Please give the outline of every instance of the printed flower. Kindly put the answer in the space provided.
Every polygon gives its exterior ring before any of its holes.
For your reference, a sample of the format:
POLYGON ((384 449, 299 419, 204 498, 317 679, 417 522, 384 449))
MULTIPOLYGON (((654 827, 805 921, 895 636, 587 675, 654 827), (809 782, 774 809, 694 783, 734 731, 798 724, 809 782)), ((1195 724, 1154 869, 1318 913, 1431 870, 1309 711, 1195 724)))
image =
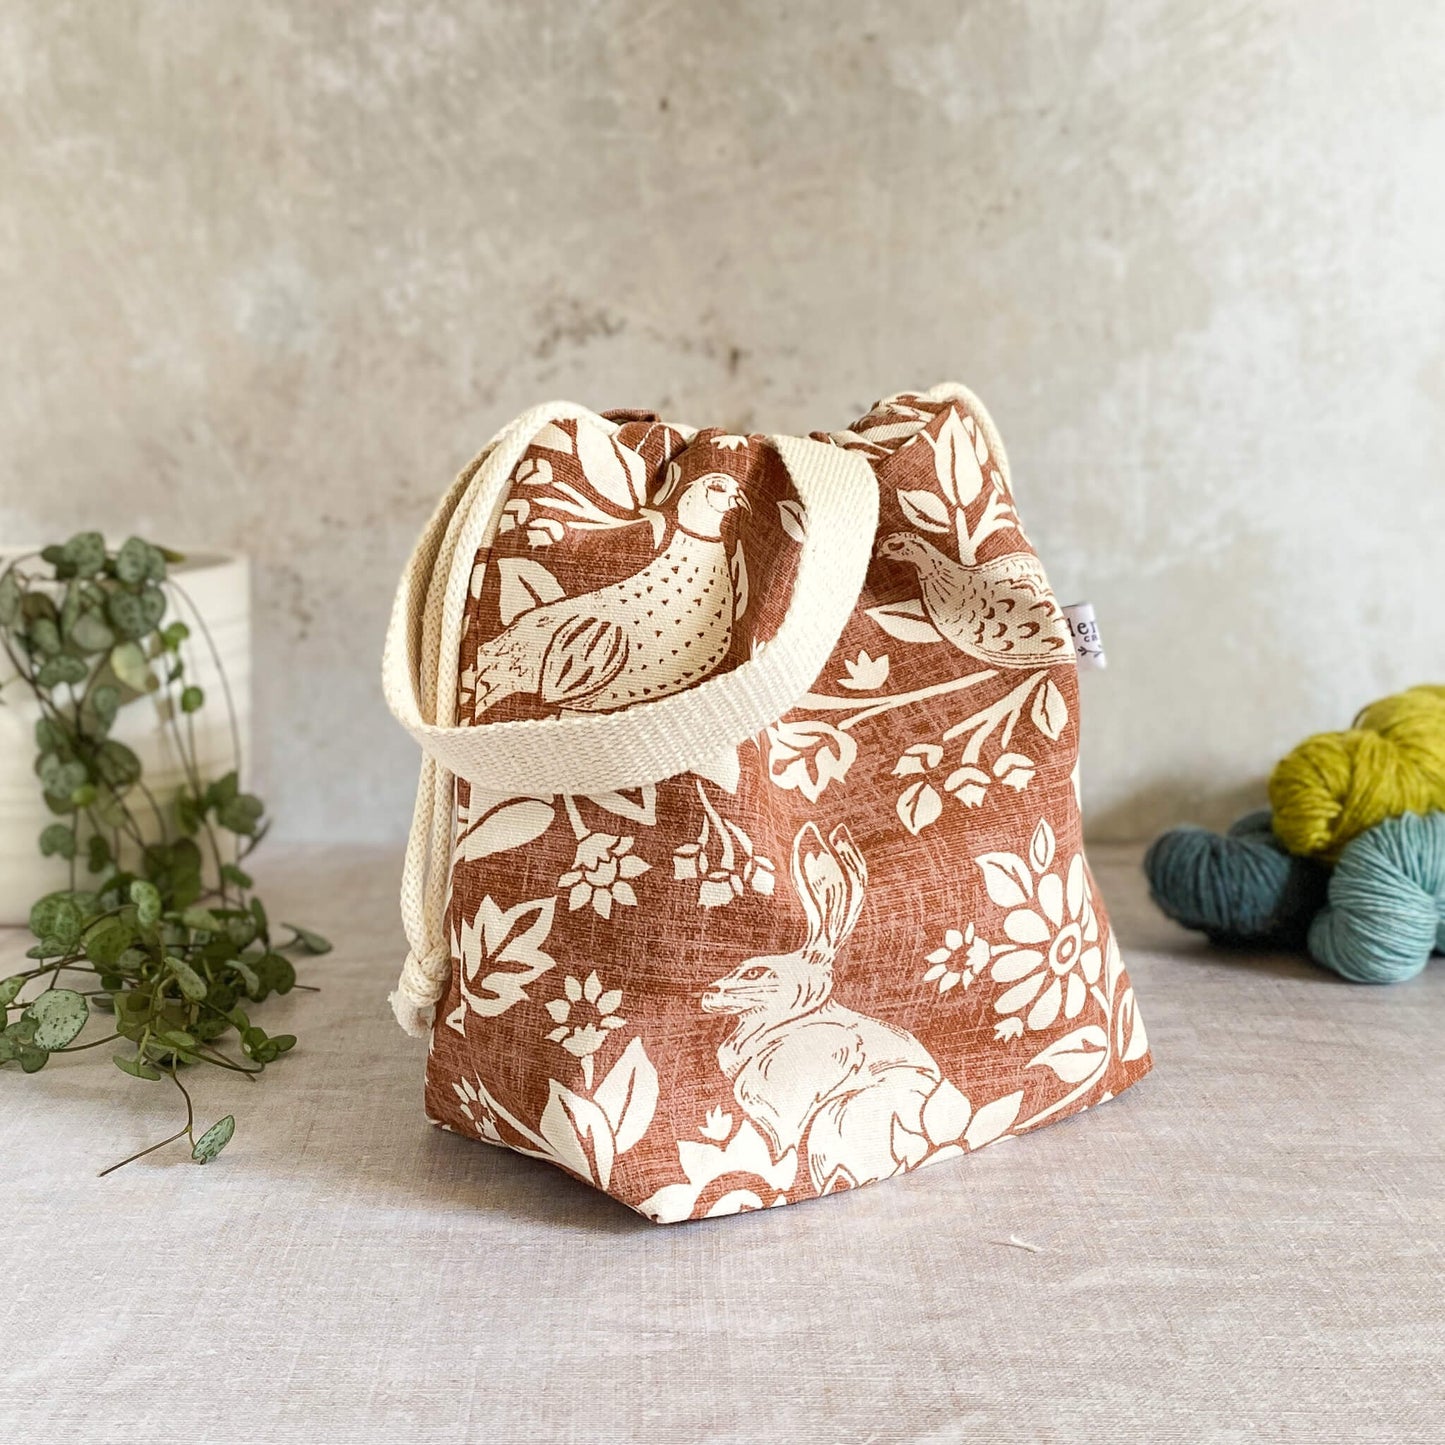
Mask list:
POLYGON ((480 1137, 494 1143, 502 1143, 495 1117, 487 1103, 483 1102, 475 1085, 469 1079, 463 1079, 451 1085, 460 1100, 459 1106, 461 1113, 473 1123, 480 1137))
POLYGON ((548 1040, 559 1044, 581 1062, 586 1086, 591 1089, 594 1056, 602 1047, 611 1031, 624 1026, 627 1021, 615 1012, 621 1006, 622 994, 620 989, 603 990, 595 969, 582 981, 571 975, 564 979, 564 996, 547 1002, 544 1007, 556 1026, 547 1035, 548 1040), (579 1022, 579 1017, 585 1013, 593 1016, 579 1022))
POLYGON ((845 659, 844 664, 847 676, 839 680, 839 685, 844 688, 857 691, 871 691, 880 688, 886 683, 890 668, 890 659, 886 653, 874 659, 866 650, 862 650, 856 659, 845 659))
POLYGON ((951 928, 945 933, 943 944, 927 955, 927 962, 931 965, 923 976, 924 982, 938 982, 940 995, 961 984, 965 990, 989 962, 991 951, 988 942, 977 935, 974 923, 970 922, 964 931, 951 928), (956 956, 961 949, 964 955, 961 959, 956 956))
POLYGON ((994 775, 1006 786, 1021 792, 1034 778, 1036 770, 1033 761, 1022 754, 1007 752, 1000 755, 993 765, 994 775))
POLYGON ((749 887, 763 896, 772 896, 775 885, 775 866, 770 858, 755 854, 751 838, 738 824, 722 819, 699 781, 697 788, 704 812, 702 827, 696 840, 679 846, 673 853, 674 877, 678 881, 699 880, 698 903, 705 908, 725 906, 749 887))
POLYGON ((857 757, 857 744, 850 735, 824 721, 808 719, 794 721, 785 719, 766 729, 768 776, 775 786, 785 790, 799 790, 809 802, 816 802, 831 781, 843 779, 857 757))
POLYGON ((703 1138, 720 1142, 728 1138, 733 1126, 732 1115, 719 1107, 709 1109, 704 1124, 698 1129, 703 1138))
POLYGON ((1022 1016, 1024 1025, 1030 1032, 1050 1028, 1060 1016, 1075 1019, 1082 1010, 1090 987, 1099 981, 1103 961, 1097 916, 1094 910, 1082 855, 1075 853, 1063 878, 1058 872, 1046 872, 1054 857, 1054 834, 1042 821, 1031 842, 1028 863, 1012 854, 987 854, 976 860, 983 871, 987 888, 994 901, 1010 907, 1003 928, 1014 947, 994 958, 990 974, 995 982, 1010 985, 994 1003, 999 1014, 1022 1016))
POLYGON ((745 435, 729 434, 720 434, 711 438, 712 444, 717 447, 734 451, 748 446, 748 439, 745 435))
POLYGON ((899 758, 893 770, 894 777, 922 774, 935 767, 941 762, 943 755, 943 747, 934 743, 924 743, 910 746, 899 758))
POLYGON ((978 807, 985 799, 990 780, 989 775, 980 768, 973 765, 964 765, 953 772, 944 783, 945 789, 956 797, 960 803, 967 807, 978 807))
POLYGON ((602 919, 609 919, 614 903, 634 907, 638 900, 629 880, 649 870, 651 865, 631 852, 635 838, 593 832, 578 840, 573 868, 558 879, 558 888, 569 888, 569 909, 574 911, 589 904, 602 919))

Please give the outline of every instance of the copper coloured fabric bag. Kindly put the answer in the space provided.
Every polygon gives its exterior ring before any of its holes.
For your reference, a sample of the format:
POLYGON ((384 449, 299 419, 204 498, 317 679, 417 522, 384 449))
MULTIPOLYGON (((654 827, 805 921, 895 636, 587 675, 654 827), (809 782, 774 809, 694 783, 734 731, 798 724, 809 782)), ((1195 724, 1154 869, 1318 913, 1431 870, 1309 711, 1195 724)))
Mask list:
POLYGON ((402 897, 410 952, 392 1004, 407 1031, 430 1035, 425 1108, 434 1124, 555 1163, 660 1223, 773 1206, 877 1181, 1014 1136, 1112 1097, 1151 1067, 1145 1030, 1080 842, 1077 663, 1067 624, 1017 516, 1004 448, 980 402, 962 387, 947 385, 882 401, 849 431, 798 438, 736 435, 559 403, 520 416, 464 471, 439 508, 401 580, 383 664, 388 703, 425 751, 402 897))

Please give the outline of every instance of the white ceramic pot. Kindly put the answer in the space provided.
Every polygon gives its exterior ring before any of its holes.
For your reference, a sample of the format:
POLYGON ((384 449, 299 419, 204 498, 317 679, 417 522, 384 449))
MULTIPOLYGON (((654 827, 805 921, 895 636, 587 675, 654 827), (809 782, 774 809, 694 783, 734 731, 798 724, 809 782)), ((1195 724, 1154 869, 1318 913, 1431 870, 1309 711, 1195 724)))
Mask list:
MULTIPOLYGON (((183 648, 187 679, 206 690, 205 706, 193 715, 198 763, 204 778, 217 778, 235 766, 233 739, 221 681, 199 617, 209 630, 234 703, 243 761, 249 756, 251 691, 249 567, 246 557, 216 553, 195 553, 170 568, 174 585, 167 583, 167 622, 179 619, 187 624, 192 634, 183 648)), ((69 863, 57 857, 40 856, 38 834, 56 818, 45 805, 34 769, 36 753, 33 728, 39 712, 27 688, 11 684, 0 691, 0 924, 24 924, 34 901, 46 893, 69 885, 69 863)), ((135 751, 141 761, 147 786, 165 803, 173 797, 183 778, 181 764, 155 701, 140 698, 120 710, 111 734, 135 751)), ((0 571, 16 555, 35 549, 0 548, 0 571)), ((136 810, 145 832, 155 837, 156 823, 136 810)), ((0 651, 0 678, 12 675, 8 661, 0 651)), ((80 879, 89 877, 80 863, 80 879)))

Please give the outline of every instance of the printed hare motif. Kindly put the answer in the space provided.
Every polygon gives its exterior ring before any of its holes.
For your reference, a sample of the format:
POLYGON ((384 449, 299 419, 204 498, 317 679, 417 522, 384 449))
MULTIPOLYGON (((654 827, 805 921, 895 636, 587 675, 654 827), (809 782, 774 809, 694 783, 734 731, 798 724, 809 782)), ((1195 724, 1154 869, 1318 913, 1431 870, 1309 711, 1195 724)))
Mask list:
POLYGON ((1073 662, 1074 653, 1066 620, 1048 585, 1038 558, 1031 552, 1012 553, 975 566, 965 567, 916 534, 899 532, 884 538, 877 550, 878 557, 904 562, 918 571, 923 609, 939 633, 960 652, 994 666, 1026 668, 1054 662, 1073 662))
POLYGON ((968 1104, 924 1046, 910 1033, 833 1001, 833 962, 858 921, 867 874, 864 861, 844 826, 835 827, 826 843, 811 821, 795 836, 791 877, 808 920, 807 940, 794 953, 751 958, 711 985, 701 1000, 704 1011, 737 1015, 737 1025, 718 1051, 719 1066, 733 1083, 736 1102, 768 1142, 776 1160, 793 1148, 805 1155, 813 1187, 821 1194, 882 1179, 917 1165, 933 1146, 956 1138, 967 1118, 968 1104))
POLYGON ((669 544, 638 573, 589 593, 544 604, 526 612, 478 649, 476 661, 476 711, 479 715, 514 694, 534 695, 560 709, 600 713, 687 689, 713 672, 728 654, 737 603, 732 572, 722 537, 723 520, 733 509, 748 505, 735 478, 716 471, 696 478, 683 487, 675 506, 675 526, 669 544))

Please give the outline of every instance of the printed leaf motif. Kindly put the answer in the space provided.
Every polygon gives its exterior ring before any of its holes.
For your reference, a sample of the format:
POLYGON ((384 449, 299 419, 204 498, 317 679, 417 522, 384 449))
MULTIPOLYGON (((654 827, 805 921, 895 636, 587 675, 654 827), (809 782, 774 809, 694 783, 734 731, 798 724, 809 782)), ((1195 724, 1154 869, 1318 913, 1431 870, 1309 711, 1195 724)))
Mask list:
POLYGON ((503 625, 508 625, 524 612, 558 599, 564 595, 563 590, 551 572, 535 561, 527 558, 503 557, 497 563, 500 578, 499 609, 503 625))
POLYGON ((1072 1031, 1051 1043, 1032 1060, 1026 1067, 1047 1066, 1065 1083, 1078 1084, 1100 1071, 1108 1056, 1108 1040, 1103 1028, 1096 1024, 1089 1024, 1072 1031))
POLYGON ((922 530, 940 533, 951 531, 952 525, 947 505, 937 494, 926 491, 899 491, 898 498, 901 508, 910 524, 922 530))
POLYGON ((810 802, 816 802, 831 781, 843 779, 857 757, 857 744, 852 736, 821 720, 785 720, 766 729, 768 777, 774 785, 784 790, 798 790, 810 802))
POLYGON ((975 444, 956 409, 950 408, 936 441, 925 432, 921 433, 933 449, 936 475, 944 495, 959 508, 963 508, 976 499, 982 489, 983 479, 975 452, 975 444))
MULTIPOLYGON (((653 1119, 659 1092, 657 1071, 646 1054, 641 1037, 634 1037, 595 1092, 594 1099, 604 1114, 614 1134, 616 1154, 626 1153, 644 1136, 653 1119)), ((599 1009, 618 991, 599 999, 599 1009)))
POLYGON ((784 499, 777 503, 782 527, 787 536, 799 544, 803 543, 806 537, 806 515, 802 503, 792 499, 784 499))
POLYGON ((856 659, 844 659, 846 676, 838 680, 840 687, 856 691, 870 691, 879 689, 886 683, 890 668, 890 659, 886 653, 874 659, 866 650, 861 650, 856 659))
POLYGON ((614 438, 595 426, 582 423, 578 425, 577 456, 586 479, 601 496, 621 510, 634 511, 645 499, 645 465, 641 456, 616 442, 614 438))
POLYGON ((920 599, 911 598, 895 603, 882 605, 867 609, 867 615, 890 635, 903 641, 918 643, 942 642, 942 636, 928 619, 920 599))
POLYGON ((1021 1090, 980 1107, 964 1134, 964 1141, 970 1149, 978 1149, 1002 1136, 1012 1127, 1017 1118, 1025 1092, 1021 1090))
POLYGON ((731 558, 731 575, 734 592, 734 621, 741 619, 747 610, 749 603, 749 583, 744 550, 740 542, 734 549, 731 558))
POLYGON ((1056 838, 1053 830, 1045 819, 1041 819, 1030 839, 1029 860, 1035 873, 1042 875, 1048 870, 1054 860, 1056 849, 1056 838))
POLYGON ((556 422, 550 422, 536 434, 531 444, 534 446, 572 454, 574 449, 571 437, 556 422))
POLYGON ((1031 720, 1040 733, 1051 741, 1059 738, 1068 722, 1068 710, 1062 692, 1052 680, 1046 680, 1034 695, 1030 711, 1031 720))
POLYGON ((923 774, 940 763, 943 756, 943 749, 941 745, 932 743, 910 745, 899 759, 892 771, 895 777, 923 774))
MULTIPOLYGON (((462 965, 461 991, 469 1008, 482 1017, 496 1017, 527 998, 524 988, 556 965, 556 959, 542 948, 553 922, 555 898, 527 901, 503 912, 489 895, 484 897, 475 918, 453 934, 452 948, 462 965), (493 966, 476 983, 484 963, 493 966), (495 965, 511 965, 503 970, 495 965)), ((447 1020, 459 1032, 464 1032, 460 1009, 447 1020)))
POLYGON ((586 1180, 605 1190, 609 1185, 615 1153, 613 1134, 606 1115, 594 1101, 571 1091, 555 1080, 550 1080, 548 1101, 540 1121, 540 1134, 555 1158, 586 1180), (590 1159, 586 1145, 587 1140, 593 1145, 590 1159))
POLYGON ((910 833, 915 836, 938 819, 942 812, 942 801, 935 789, 928 782, 920 781, 910 785, 898 799, 896 809, 898 816, 910 833))
POLYGON ((1133 988, 1126 989, 1119 1003, 1116 1021, 1116 1034, 1121 1059, 1125 1062, 1131 1062, 1144 1056, 1148 1048, 1147 1036, 1137 1005, 1133 988))
POLYGON ((983 875, 985 886, 991 900, 1001 908, 1015 908, 1027 902, 1033 895, 1033 879, 1029 869, 1016 855, 1004 852, 994 852, 981 855, 975 860, 983 875))
POLYGON ((541 836, 555 819, 555 809, 551 803, 537 798, 526 797, 506 800, 493 806, 474 823, 469 824, 458 840, 453 862, 474 861, 501 852, 523 846, 541 836))

